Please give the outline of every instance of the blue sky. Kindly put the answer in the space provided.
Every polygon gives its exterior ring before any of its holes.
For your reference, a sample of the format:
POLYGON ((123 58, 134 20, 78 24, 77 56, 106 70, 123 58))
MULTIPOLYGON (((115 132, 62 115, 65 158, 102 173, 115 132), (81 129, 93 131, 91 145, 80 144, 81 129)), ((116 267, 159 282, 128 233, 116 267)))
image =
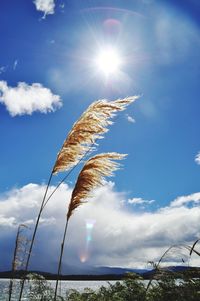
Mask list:
MULTIPOLYGON (((2 207, 0 226, 9 236, 1 238, 0 248, 6 259, 1 269, 8 267, 12 249, 10 240, 14 238, 17 223, 28 221, 32 225, 38 210, 33 199, 34 194, 39 203, 38 195, 47 181, 58 151, 72 125, 92 101, 103 98, 111 100, 132 95, 141 95, 139 99, 116 117, 109 131, 99 143, 98 152, 114 151, 129 154, 123 163, 123 167, 107 185, 106 199, 111 193, 122 208, 111 202, 117 211, 117 219, 126 214, 132 219, 135 215, 145 222, 146 215, 150 226, 153 219, 158 217, 154 238, 146 237, 146 242, 151 242, 151 252, 145 253, 147 259, 152 255, 154 260, 174 240, 170 237, 163 239, 161 234, 157 235, 163 213, 179 220, 182 210, 193 220, 200 216, 198 205, 200 200, 199 184, 200 170, 198 155, 200 148, 199 132, 200 128, 199 118, 200 39, 200 19, 198 19, 200 8, 198 1, 157 1, 153 0, 113 1, 89 1, 43 0, 39 1, 25 0, 16 1, 4 0, 0 2, 0 27, 1 45, 0 68, 0 135, 1 139, 0 158, 1 173, 0 196, 2 207), (116 48, 121 56, 122 63, 119 70, 107 77, 95 66, 95 59, 100 49, 110 46, 116 48), (25 216, 24 203, 20 203, 20 196, 25 194, 30 203, 27 208, 35 208, 25 216), (13 200, 19 204, 13 207, 13 200)), ((94 237, 96 247, 91 248, 91 254, 87 264, 109 265, 109 254, 101 247, 104 241, 99 235, 100 231, 94 237)), ((135 249, 134 245, 126 246, 124 242, 124 253, 116 247, 116 258, 110 264, 117 266, 141 266, 141 260, 132 263, 129 248, 135 249), (120 256, 128 258, 122 263, 120 256)), ((56 215, 49 209, 46 225, 40 233, 47 238, 50 227, 56 228, 55 237, 59 236, 60 223, 57 219, 64 205, 52 203, 61 208, 57 208, 56 215)), ((63 190, 63 199, 58 202, 66 202, 77 176, 80 166, 72 174, 63 190)), ((196 225, 184 238, 177 234, 176 241, 193 242, 200 235, 196 225)), ((77 258, 72 256, 82 247, 73 241, 68 255, 77 264, 77 258)), ((77 223, 85 220, 84 211, 89 209, 80 208, 81 213, 77 213, 77 223)), ((138 229, 133 218, 135 235, 139 234, 142 223, 138 229)), ((56 184, 63 175, 53 177, 52 185, 56 184)), ((187 224, 187 218, 184 226, 180 220, 179 234, 187 224)), ((125 225, 121 223, 116 233, 120 233, 125 225)), ((37 252, 45 253, 41 245, 37 252)), ((53 247, 51 257, 58 250, 53 247)), ((94 223, 97 230, 101 227, 94 223)))

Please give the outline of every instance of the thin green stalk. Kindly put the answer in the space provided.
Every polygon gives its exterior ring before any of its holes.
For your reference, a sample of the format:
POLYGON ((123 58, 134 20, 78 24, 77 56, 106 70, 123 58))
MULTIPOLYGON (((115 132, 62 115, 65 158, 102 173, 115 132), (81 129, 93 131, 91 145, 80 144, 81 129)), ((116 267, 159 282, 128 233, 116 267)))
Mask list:
POLYGON ((24 271, 24 275, 21 284, 20 294, 19 297, 19 301, 21 301, 22 296, 25 282, 26 273, 28 269, 30 259, 34 242, 36 234, 40 219, 43 208, 43 207, 45 200, 50 184, 53 174, 53 172, 51 172, 48 182, 45 192, 42 202, 37 219, 34 230, 33 235, 31 241, 30 247, 27 259, 24 271))
POLYGON ((54 301, 56 301, 57 296, 58 284, 59 279, 60 275, 62 260, 64 248, 66 235, 68 226, 68 222, 69 220, 70 219, 66 218, 66 222, 64 232, 63 239, 61 245, 61 249, 60 253, 59 262, 57 274, 56 284, 54 296, 54 301))

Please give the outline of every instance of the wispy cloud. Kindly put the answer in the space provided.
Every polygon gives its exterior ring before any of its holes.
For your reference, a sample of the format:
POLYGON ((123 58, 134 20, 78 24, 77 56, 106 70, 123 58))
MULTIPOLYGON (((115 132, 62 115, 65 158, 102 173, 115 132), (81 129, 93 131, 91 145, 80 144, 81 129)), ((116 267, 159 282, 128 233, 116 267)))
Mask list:
MULTIPOLYGON (((168 207, 164 207, 152 212, 131 212, 127 210, 126 203, 122 204, 121 200, 124 199, 125 194, 116 192, 114 183, 105 183, 105 186, 94 191, 94 198, 90 200, 76 212, 70 222, 68 236, 68 242, 64 257, 63 267, 69 263, 78 266, 82 266, 81 259, 85 251, 85 244, 87 232, 86 225, 86 220, 93 220, 94 224, 92 236, 90 243, 87 263, 91 265, 135 267, 146 267, 146 263, 151 260, 156 262, 165 250, 172 244, 186 243, 191 245, 200 235, 199 226, 200 212, 200 208, 196 206, 192 207, 187 207, 184 201, 180 207, 173 206, 173 202, 168 207)), ((11 256, 10 244, 11 238, 14 244, 14 235, 16 232, 17 224, 28 221, 30 225, 35 220, 42 198, 46 185, 28 184, 20 188, 12 190, 0 198, 1 208, 0 226, 2 230, 0 233, 0 251, 2 255, 2 262, 6 260, 7 256, 11 256)), ((72 190, 68 185, 63 184, 49 202, 44 212, 38 239, 40 243, 36 242, 35 249, 35 254, 41 254, 33 257, 33 267, 48 270, 55 271, 57 265, 57 261, 56 257, 59 252, 60 243, 59 238, 64 225, 66 213, 72 190)), ((176 256, 170 256, 168 264, 179 264, 183 261, 176 256)), ((200 259, 193 257, 190 264, 198 264, 200 259)), ((142 203, 142 198, 136 198, 136 202, 142 203)), ((55 188, 51 185, 50 192, 55 188)))
POLYGON ((1 66, 0 69, 0 74, 2 74, 2 73, 6 72, 7 67, 5 66, 1 66))
POLYGON ((162 8, 163 9, 158 10, 155 19, 155 27, 156 43, 159 50, 156 60, 162 64, 169 64, 180 61, 184 59, 189 56, 191 50, 194 51, 194 44, 199 45, 199 35, 197 27, 191 22, 181 14, 177 13, 176 15, 167 13, 167 10, 162 8))
POLYGON ((139 197, 137 198, 128 199, 128 203, 134 205, 138 205, 151 204, 155 202, 155 200, 145 200, 139 197))
POLYGON ((53 0, 35 0, 33 1, 35 5, 37 10, 40 11, 44 12, 44 14, 43 18, 44 18, 47 16, 45 15, 54 14, 55 10, 55 1, 53 0))
POLYGON ((59 7, 62 13, 63 11, 64 13, 65 4, 63 3, 62 2, 59 6, 59 7))
POLYGON ((135 123, 136 122, 134 118, 128 114, 126 114, 126 119, 131 123, 135 123))
POLYGON ((15 60, 13 66, 13 70, 15 70, 18 64, 18 60, 15 60))
POLYGON ((195 160, 195 161, 199 166, 200 164, 200 152, 196 155, 195 160))
POLYGON ((31 86, 24 82, 19 82, 16 87, 9 87, 6 81, 0 81, 0 103, 4 104, 11 116, 22 115, 26 114, 31 115, 33 112, 38 111, 42 113, 45 113, 54 111, 62 105, 61 101, 60 96, 53 94, 50 89, 44 87, 39 83, 33 83, 31 86))

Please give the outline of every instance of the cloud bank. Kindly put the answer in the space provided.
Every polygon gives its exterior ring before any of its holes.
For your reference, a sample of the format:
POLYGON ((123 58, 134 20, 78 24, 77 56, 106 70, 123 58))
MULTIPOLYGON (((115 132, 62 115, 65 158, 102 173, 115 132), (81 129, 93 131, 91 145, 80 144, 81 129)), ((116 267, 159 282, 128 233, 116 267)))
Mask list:
POLYGON ((46 88, 39 83, 33 83, 31 86, 24 82, 19 82, 16 87, 9 87, 6 81, 0 81, 0 103, 4 104, 11 116, 22 115, 28 114, 29 115, 36 111, 43 113, 51 112, 61 107, 62 103, 60 97, 60 96, 53 94, 50 89, 46 88))
POLYGON ((36 7, 37 10, 40 11, 44 12, 44 17, 42 18, 44 18, 47 16, 45 15, 54 14, 55 10, 55 4, 54 0, 35 0, 34 3, 36 7))
MULTIPOLYGON (((192 245, 195 240, 200 237, 199 223, 200 215, 200 208, 196 206, 188 206, 188 202, 196 197, 195 193, 193 197, 188 196, 186 201, 173 201, 168 206, 153 212, 148 212, 128 211, 126 202, 122 202, 126 194, 116 192, 113 183, 109 182, 104 187, 97 189, 94 193, 94 198, 88 201, 88 203, 83 205, 75 212, 70 221, 67 236, 67 240, 63 262, 63 271, 66 271, 69 264, 81 267, 85 265, 97 266, 117 266, 133 268, 138 267, 147 267, 147 261, 157 261, 166 249, 171 245, 184 243, 192 245), (87 225, 90 220, 90 227, 87 225)), ((36 184, 28 184, 20 188, 15 188, 0 197, 1 206, 0 225, 0 251, 4 264, 1 269, 9 268, 11 261, 17 227, 18 223, 24 223, 32 227, 40 205, 45 186, 36 184)), ((50 201, 43 214, 34 249, 31 265, 31 268, 50 271, 56 271, 57 262, 67 209, 71 194, 71 189, 67 184, 63 184, 50 201)), ((181 264, 183 256, 182 257, 172 254, 167 264, 181 264)), ((199 258, 192 257, 191 264, 199 265, 199 258)), ((54 188, 52 185, 50 191, 54 188)))
POLYGON ((190 202, 190 204, 192 203, 197 205, 200 204, 200 193, 198 192, 199 193, 194 193, 190 195, 184 196, 179 197, 177 198, 172 202, 171 203, 171 207, 179 207, 184 205, 188 205, 190 202))

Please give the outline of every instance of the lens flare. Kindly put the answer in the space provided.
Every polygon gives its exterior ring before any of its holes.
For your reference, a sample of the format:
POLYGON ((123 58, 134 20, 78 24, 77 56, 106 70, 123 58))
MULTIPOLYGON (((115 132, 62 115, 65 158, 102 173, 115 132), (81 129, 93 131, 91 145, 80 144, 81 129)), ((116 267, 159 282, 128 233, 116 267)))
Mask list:
POLYGON ((80 256, 80 260, 83 264, 84 263, 87 261, 87 255, 83 254, 80 256))
POLYGON ((90 245, 92 241, 92 234, 93 228, 95 224, 96 221, 95 220, 91 220, 87 219, 85 222, 86 230, 85 247, 85 248, 84 252, 83 250, 80 256, 80 260, 83 264, 84 263, 89 260, 90 254, 90 245))
POLYGON ((96 221, 95 220, 91 220, 87 219, 86 222, 86 229, 89 229, 87 230, 92 229, 93 229, 94 225, 96 221))

